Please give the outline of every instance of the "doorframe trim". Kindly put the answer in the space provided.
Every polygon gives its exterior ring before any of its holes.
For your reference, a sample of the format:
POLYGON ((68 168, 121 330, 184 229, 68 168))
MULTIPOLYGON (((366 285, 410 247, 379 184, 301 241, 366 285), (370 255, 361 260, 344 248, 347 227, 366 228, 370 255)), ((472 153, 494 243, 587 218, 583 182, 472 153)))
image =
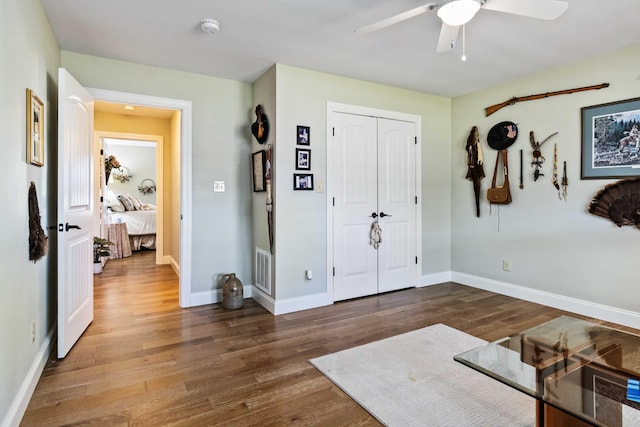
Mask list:
POLYGON ((192 227, 192 105, 191 101, 145 95, 94 88, 85 88, 95 100, 149 107, 161 108, 181 111, 180 172, 180 208, 181 212, 180 229, 180 263, 179 286, 179 305, 183 308, 191 307, 191 267, 192 227))
MULTIPOLYGON (((164 190, 164 136, 160 135, 105 131, 94 131, 94 141, 97 141, 99 149, 104 149, 103 145, 104 139, 130 140, 133 141, 145 141, 154 143, 156 151, 155 165, 156 169, 155 184, 157 194, 163 194, 164 190)), ((165 254, 164 239, 164 214, 165 210, 163 197, 156 198, 157 214, 156 223, 161 225, 161 231, 156 233, 156 264, 169 264, 173 265, 165 254)), ((107 208, 103 204, 103 216, 107 208)), ((104 198, 104 187, 101 193, 104 198)))
POLYGON ((334 114, 339 113, 356 115, 410 122, 416 125, 416 156, 415 160, 416 174, 416 193, 418 200, 416 207, 416 252, 418 259, 416 270, 416 286, 420 285, 420 279, 422 275, 422 146, 422 116, 413 114, 355 105, 332 102, 327 102, 326 155, 326 186, 327 252, 327 273, 326 292, 330 300, 334 302, 333 249, 334 242, 333 229, 334 224, 333 217, 333 203, 332 199, 334 191, 332 164, 334 150, 333 143, 333 132, 334 114))

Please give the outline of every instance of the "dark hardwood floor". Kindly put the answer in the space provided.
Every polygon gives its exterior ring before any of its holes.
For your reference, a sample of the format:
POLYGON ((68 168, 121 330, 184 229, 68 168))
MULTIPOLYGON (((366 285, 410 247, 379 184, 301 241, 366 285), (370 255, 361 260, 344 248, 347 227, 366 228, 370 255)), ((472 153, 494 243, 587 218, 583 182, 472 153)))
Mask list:
POLYGON ((375 425, 379 423, 308 363, 308 359, 438 323, 442 323, 489 341, 497 339, 567 313, 547 307, 452 283, 413 289, 337 303, 330 306, 275 317, 251 299, 246 299, 243 309, 226 311, 220 304, 184 309, 178 308, 178 280, 170 266, 154 266, 155 253, 149 252, 134 257, 109 261, 101 275, 95 276, 95 320, 64 360, 49 360, 20 425, 29 426, 94 425, 122 426, 133 425, 221 425, 235 426, 308 425, 375 425))

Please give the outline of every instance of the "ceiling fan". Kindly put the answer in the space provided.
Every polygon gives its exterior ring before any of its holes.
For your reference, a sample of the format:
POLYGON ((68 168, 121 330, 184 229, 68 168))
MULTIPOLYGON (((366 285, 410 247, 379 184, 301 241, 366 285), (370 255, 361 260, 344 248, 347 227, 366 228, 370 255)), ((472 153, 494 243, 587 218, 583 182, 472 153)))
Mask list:
POLYGON ((443 21, 436 50, 439 53, 449 51, 454 47, 460 28, 470 21, 480 9, 495 11, 546 20, 555 20, 568 9, 568 2, 559 0, 444 0, 439 2, 429 3, 360 28, 355 32, 366 33, 377 31, 417 16, 437 9, 437 15, 443 21))

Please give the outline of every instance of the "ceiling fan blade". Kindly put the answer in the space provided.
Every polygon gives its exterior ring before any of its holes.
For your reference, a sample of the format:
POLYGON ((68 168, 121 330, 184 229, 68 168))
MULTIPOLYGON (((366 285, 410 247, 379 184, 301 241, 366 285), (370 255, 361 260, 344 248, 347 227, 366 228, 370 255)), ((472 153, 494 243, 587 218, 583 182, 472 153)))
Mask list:
POLYGON ((518 15, 547 20, 554 20, 561 16, 567 9, 569 5, 566 1, 556 0, 487 0, 482 4, 482 8, 484 9, 518 15))
POLYGON ((438 6, 432 2, 427 4, 396 15, 377 22, 366 26, 356 30, 355 31, 359 33, 370 33, 390 26, 395 24, 409 19, 427 12, 438 6))
POLYGON ((436 50, 437 53, 442 53, 450 50, 454 48, 458 35, 460 26, 452 26, 442 23, 441 30, 436 50))

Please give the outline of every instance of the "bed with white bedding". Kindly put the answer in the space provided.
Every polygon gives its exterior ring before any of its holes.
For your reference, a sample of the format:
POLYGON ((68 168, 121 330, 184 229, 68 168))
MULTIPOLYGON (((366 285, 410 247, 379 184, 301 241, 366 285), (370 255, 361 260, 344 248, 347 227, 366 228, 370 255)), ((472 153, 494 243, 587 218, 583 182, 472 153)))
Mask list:
POLYGON ((126 223, 132 250, 137 252, 142 248, 151 249, 155 249, 156 237, 156 210, 136 210, 134 211, 112 212, 110 223, 126 223))
POLYGON ((136 198, 130 198, 138 203, 133 203, 128 199, 131 197, 119 196, 116 203, 112 201, 108 204, 109 209, 108 220, 109 223, 126 223, 132 251, 138 251, 143 248, 150 249, 155 249, 156 243, 156 223, 157 211, 155 205, 140 203, 136 198))

